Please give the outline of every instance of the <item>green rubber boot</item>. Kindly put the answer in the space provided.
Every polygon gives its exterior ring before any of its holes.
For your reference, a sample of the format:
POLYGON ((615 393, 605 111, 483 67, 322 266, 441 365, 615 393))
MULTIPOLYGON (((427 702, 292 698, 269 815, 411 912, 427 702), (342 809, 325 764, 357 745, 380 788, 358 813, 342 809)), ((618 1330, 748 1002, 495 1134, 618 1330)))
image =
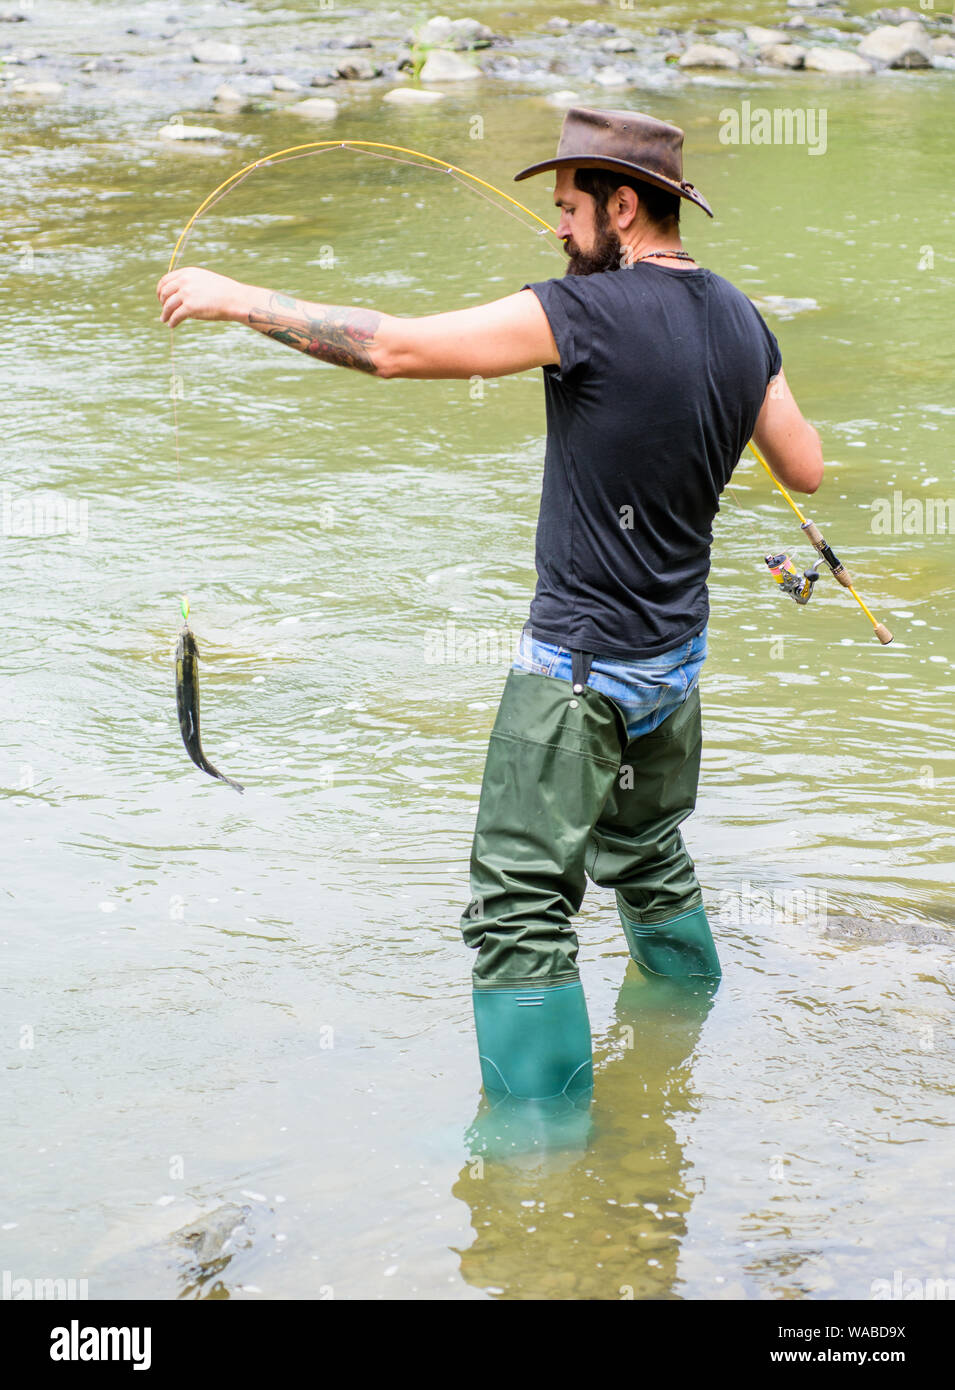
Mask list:
POLYGON ((619 914, 631 956, 636 963, 657 975, 679 978, 702 976, 720 979, 721 968, 705 910, 701 905, 662 922, 648 923, 635 922, 628 916, 623 898, 618 894, 617 898, 619 914))
POLYGON ((489 1100, 509 1096, 519 1099, 545 1100, 563 1096, 575 1104, 585 1099, 593 1088, 592 1043, 589 1019, 582 985, 578 982, 546 987, 473 989, 473 1004, 482 1078, 489 1100))

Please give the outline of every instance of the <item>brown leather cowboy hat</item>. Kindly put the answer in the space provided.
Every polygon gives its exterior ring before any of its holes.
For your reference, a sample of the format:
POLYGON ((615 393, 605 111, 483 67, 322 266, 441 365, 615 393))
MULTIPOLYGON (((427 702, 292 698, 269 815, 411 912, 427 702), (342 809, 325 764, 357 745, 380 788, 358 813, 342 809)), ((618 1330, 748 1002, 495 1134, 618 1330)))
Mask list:
POLYGON ((606 111, 572 107, 564 115, 556 157, 525 168, 514 177, 518 181, 544 171, 572 165, 617 170, 646 181, 689 200, 713 217, 713 212, 705 199, 682 175, 683 130, 642 113, 612 110, 606 111))

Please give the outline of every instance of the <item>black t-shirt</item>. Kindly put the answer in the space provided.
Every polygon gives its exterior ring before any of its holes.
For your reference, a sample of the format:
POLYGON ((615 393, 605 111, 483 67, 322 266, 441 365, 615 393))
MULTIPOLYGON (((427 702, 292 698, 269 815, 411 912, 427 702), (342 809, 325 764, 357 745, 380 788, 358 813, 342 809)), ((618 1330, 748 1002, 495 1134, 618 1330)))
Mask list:
POLYGON ((769 380, 781 370, 779 344, 749 299, 726 280, 707 269, 680 270, 646 262, 623 269, 523 285, 537 295, 549 320, 560 355, 560 365, 544 367, 548 435, 536 548, 538 583, 528 622, 534 637, 598 654, 637 658, 661 654, 703 631, 709 612, 707 589, 713 523, 721 494, 753 432, 769 380))

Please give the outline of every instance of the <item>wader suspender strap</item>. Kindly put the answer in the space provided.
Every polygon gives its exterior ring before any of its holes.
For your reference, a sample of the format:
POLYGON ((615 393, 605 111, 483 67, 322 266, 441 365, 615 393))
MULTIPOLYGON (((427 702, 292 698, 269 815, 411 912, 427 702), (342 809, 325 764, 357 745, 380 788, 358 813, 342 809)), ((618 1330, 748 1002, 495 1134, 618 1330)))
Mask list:
POLYGON ((588 680, 594 658, 592 654, 572 649, 572 681, 575 693, 581 693, 588 680))

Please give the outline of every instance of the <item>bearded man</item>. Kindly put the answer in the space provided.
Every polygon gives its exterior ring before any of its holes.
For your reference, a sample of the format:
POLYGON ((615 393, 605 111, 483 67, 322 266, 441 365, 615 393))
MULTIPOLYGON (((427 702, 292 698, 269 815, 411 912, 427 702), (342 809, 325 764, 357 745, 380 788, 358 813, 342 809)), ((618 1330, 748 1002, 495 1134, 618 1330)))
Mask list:
POLYGON ((461 919, 464 939, 475 951, 473 1005, 483 1082, 487 1096, 586 1105, 593 1089, 591 1034, 572 925, 588 879, 614 890, 623 932, 637 966, 656 974, 717 981, 721 970, 696 873, 679 828, 695 807, 701 750, 699 676, 706 654, 710 544, 720 496, 751 436, 787 488, 813 493, 822 481, 823 463, 819 435, 801 414, 786 381, 776 340, 746 295, 685 252, 679 231, 683 200, 713 216, 707 201, 682 175, 683 131, 640 113, 572 108, 565 115, 556 157, 525 168, 516 180, 555 169, 559 235, 570 258, 566 274, 477 307, 409 319, 362 308, 310 304, 191 266, 161 277, 162 320, 174 327, 186 318, 235 320, 321 360, 387 378, 472 378, 543 368, 548 432, 536 547, 537 589, 491 735, 471 856, 471 902, 461 919))

